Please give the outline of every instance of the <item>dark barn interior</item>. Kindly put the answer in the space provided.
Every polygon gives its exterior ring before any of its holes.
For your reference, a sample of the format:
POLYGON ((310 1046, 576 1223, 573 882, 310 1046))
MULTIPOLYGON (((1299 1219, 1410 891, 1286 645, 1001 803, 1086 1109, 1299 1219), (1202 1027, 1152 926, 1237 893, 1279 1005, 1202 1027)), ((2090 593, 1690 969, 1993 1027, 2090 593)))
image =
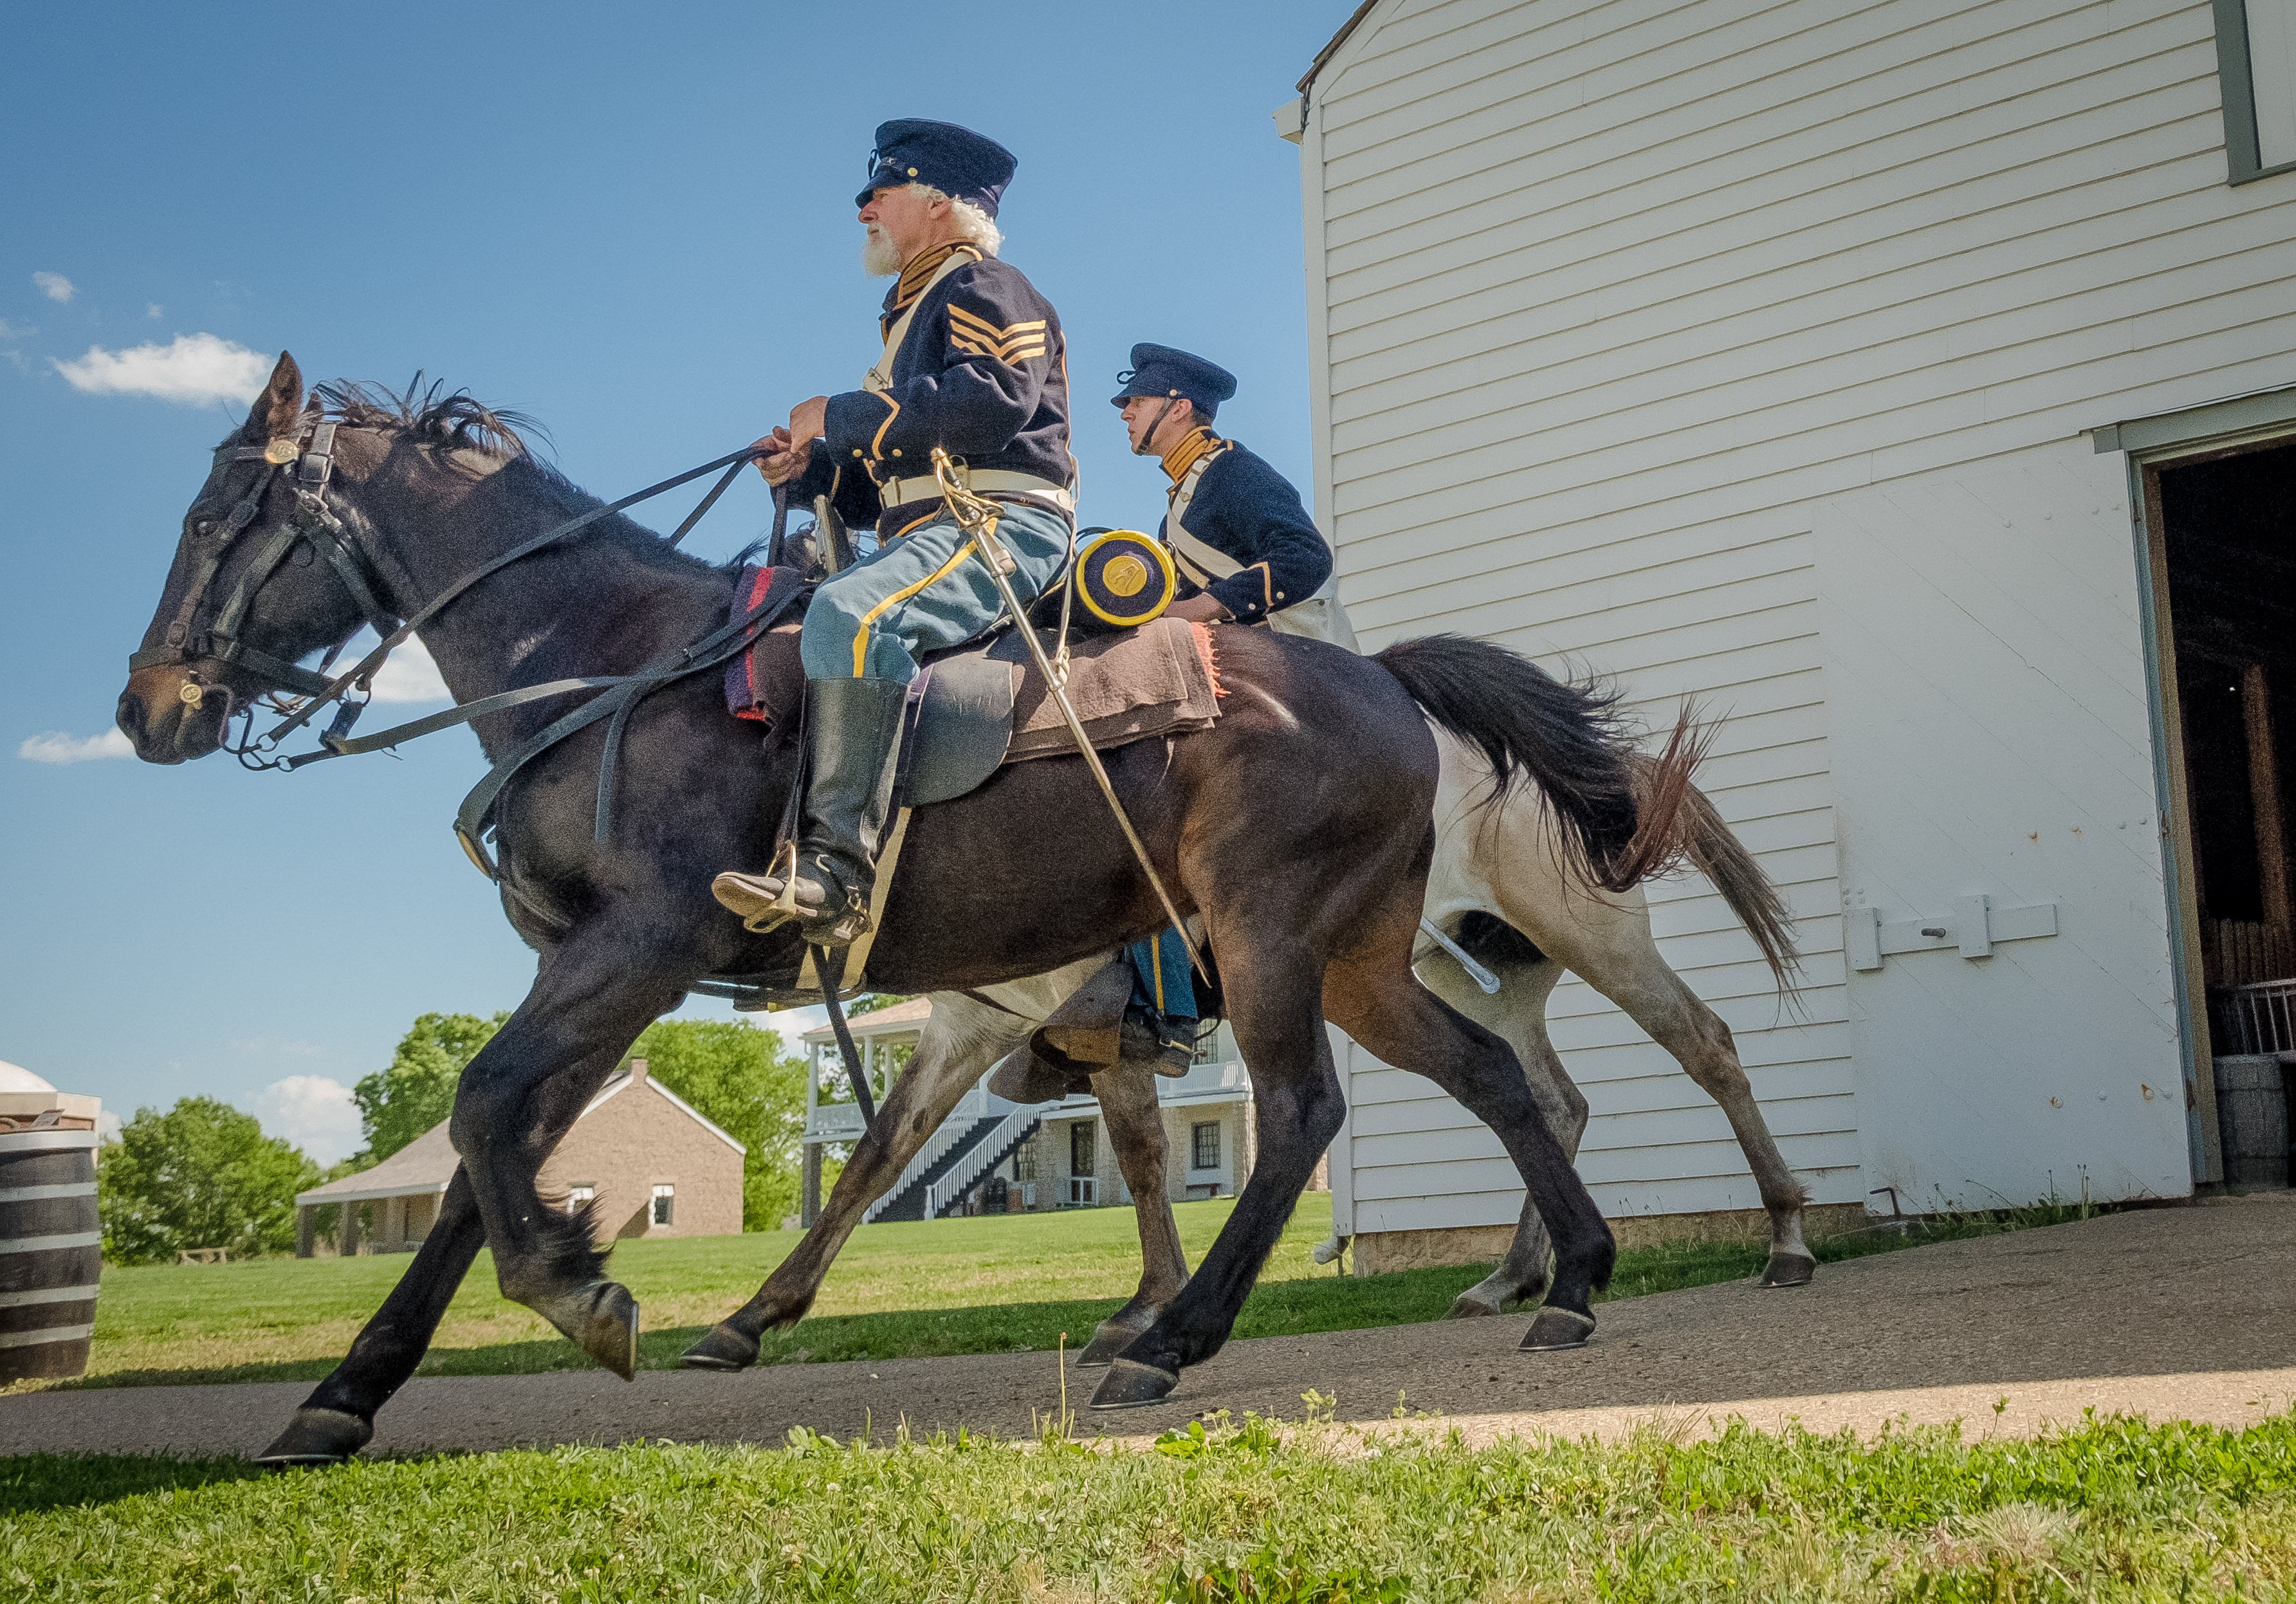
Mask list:
POLYGON ((2188 819, 2208 1024, 2226 1184, 2283 1187, 2290 1180, 2290 1078, 2296 1073, 2296 909, 2292 909, 2288 801, 2296 792, 2296 444, 2236 452, 2160 470, 2158 489, 2180 714, 2188 819))
POLYGON ((2296 784, 2296 445, 2227 456, 2161 471, 2160 487, 2177 675, 2204 965, 2211 989, 2296 977, 2285 800, 2296 784))

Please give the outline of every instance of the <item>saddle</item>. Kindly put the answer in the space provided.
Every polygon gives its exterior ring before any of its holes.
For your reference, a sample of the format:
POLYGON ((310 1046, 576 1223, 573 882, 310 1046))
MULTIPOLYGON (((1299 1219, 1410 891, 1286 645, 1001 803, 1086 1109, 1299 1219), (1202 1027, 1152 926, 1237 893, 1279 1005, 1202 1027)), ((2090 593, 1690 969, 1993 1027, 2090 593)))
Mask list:
MULTIPOLYGON (((910 687, 895 789, 897 807, 906 809, 958 798, 980 786, 1004 764, 1074 753, 1073 736, 1017 631, 1009 625, 982 639, 924 657, 910 687)), ((1141 740, 1207 728, 1218 719, 1220 691, 1210 630, 1205 625, 1161 617, 1138 628, 1071 640, 1067 694, 1095 749, 1108 752, 1141 740)), ((779 624, 729 665, 725 679, 728 709, 734 716, 771 724, 780 711, 796 706, 805 679, 798 654, 799 623, 779 624)), ((733 603, 737 614, 752 609, 780 586, 802 583, 793 570, 751 568, 743 573, 733 603)))

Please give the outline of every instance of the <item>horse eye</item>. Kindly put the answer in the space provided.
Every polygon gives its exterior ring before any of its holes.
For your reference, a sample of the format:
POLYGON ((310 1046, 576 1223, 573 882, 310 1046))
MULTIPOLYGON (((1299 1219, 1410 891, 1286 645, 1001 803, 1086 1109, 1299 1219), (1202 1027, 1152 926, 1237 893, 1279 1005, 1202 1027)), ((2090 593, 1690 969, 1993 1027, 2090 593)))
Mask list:
POLYGON ((216 528, 215 520, 200 520, 194 526, 195 533, 203 537, 211 535, 216 528))

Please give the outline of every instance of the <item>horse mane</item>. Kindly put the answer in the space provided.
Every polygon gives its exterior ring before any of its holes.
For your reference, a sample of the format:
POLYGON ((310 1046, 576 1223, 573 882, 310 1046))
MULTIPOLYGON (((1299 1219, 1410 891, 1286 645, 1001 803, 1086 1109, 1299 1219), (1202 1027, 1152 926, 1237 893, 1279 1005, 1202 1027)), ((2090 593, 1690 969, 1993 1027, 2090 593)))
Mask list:
POLYGON ((448 450, 471 449, 503 461, 524 458, 553 478, 563 478, 533 454, 521 431, 531 432, 547 442, 548 432, 533 417, 513 411, 490 408, 462 389, 443 394, 443 380, 426 384, 419 370, 403 393, 376 383, 342 380, 314 387, 311 399, 323 416, 348 426, 388 429, 423 444, 448 450))
MULTIPOLYGON (((322 416, 348 427, 380 429, 444 452, 470 451, 537 474, 554 490, 584 511, 601 501, 572 482, 561 470, 535 453, 526 438, 529 434, 552 444, 547 428, 528 414, 488 407, 464 390, 445 391, 444 380, 429 382, 419 369, 403 393, 375 382, 341 379, 313 387, 309 403, 322 416)), ((678 563, 735 572, 767 543, 761 538, 721 564, 664 547, 658 534, 619 513, 594 526, 597 533, 639 537, 648 547, 675 556, 678 563)))

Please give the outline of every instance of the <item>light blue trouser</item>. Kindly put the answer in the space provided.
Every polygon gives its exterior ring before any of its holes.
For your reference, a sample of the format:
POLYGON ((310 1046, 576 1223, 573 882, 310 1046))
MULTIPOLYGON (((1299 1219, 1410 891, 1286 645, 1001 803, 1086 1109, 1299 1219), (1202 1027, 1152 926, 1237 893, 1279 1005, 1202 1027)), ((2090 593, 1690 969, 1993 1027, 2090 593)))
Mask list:
POLYGON ((1154 1008, 1166 1015, 1198 1018, 1190 961, 1177 932, 1168 926, 1159 935, 1132 944, 1128 950, 1135 972, 1132 1005, 1154 1008))
MULTIPOLYGON (((808 679, 874 679, 905 683, 914 678, 919 655, 962 644, 987 629, 1003 611, 1002 599, 981 555, 954 518, 945 513, 890 541, 858 563, 822 583, 807 610, 800 641, 802 664, 808 679)), ((1017 563, 1011 582, 1025 607, 1054 579, 1070 549, 1071 526, 1059 512, 1029 505, 1007 503, 996 524, 996 537, 1017 563)))

